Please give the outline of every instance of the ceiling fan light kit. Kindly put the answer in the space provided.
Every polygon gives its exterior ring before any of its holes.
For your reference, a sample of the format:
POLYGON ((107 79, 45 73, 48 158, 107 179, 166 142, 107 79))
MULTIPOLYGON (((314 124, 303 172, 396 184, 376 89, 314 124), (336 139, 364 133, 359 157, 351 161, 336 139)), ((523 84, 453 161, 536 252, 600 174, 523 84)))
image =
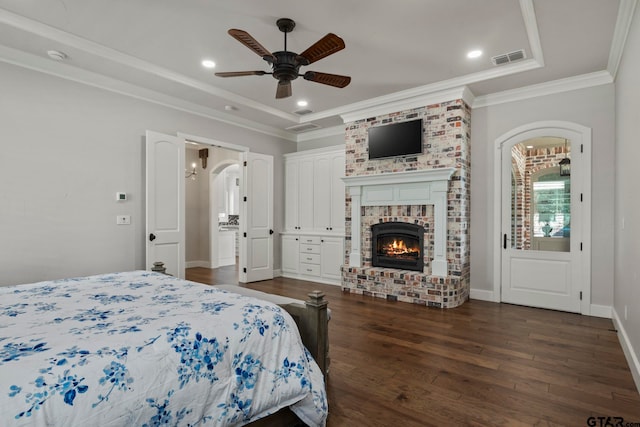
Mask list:
POLYGON ((260 56, 271 66, 272 72, 257 71, 219 72, 214 75, 221 77, 233 77, 270 74, 278 81, 276 93, 276 99, 286 98, 292 95, 291 81, 301 77, 306 80, 340 88, 346 87, 352 79, 347 76, 311 71, 300 74, 300 67, 309 65, 345 48, 344 40, 331 32, 311 46, 301 54, 293 52, 287 50, 287 34, 295 28, 295 22, 288 18, 277 19, 276 25, 284 35, 284 50, 271 53, 248 33, 238 29, 230 29, 228 33, 241 43, 260 56))

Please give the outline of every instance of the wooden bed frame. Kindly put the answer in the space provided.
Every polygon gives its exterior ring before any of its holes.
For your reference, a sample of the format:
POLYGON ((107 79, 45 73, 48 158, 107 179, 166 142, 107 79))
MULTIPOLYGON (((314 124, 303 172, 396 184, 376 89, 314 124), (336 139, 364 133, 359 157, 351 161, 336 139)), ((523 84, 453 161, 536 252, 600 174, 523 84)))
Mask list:
POLYGON ((329 317, 328 302, 324 299, 325 293, 316 290, 308 294, 309 299, 305 301, 300 300, 275 294, 271 294, 255 289, 239 285, 223 284, 212 285, 226 291, 271 302, 278 305, 289 313, 296 322, 304 345, 309 351, 326 377, 329 369, 329 355, 328 326, 329 317))
MULTIPOLYGON (((316 290, 308 294, 309 299, 303 303, 297 302, 278 304, 292 316, 298 326, 303 343, 312 355, 324 374, 326 383, 330 363, 328 333, 328 303, 324 298, 324 293, 316 290)), ((288 408, 283 408, 278 412, 249 424, 252 427, 301 427, 306 425, 288 408)), ((268 300, 270 294, 248 288, 239 287, 237 293, 268 300)))
MULTIPOLYGON (((329 319, 328 302, 324 299, 325 293, 316 290, 308 294, 309 299, 304 301, 263 292, 258 290, 237 285, 212 285, 227 291, 272 302, 283 308, 292 316, 298 327, 303 342, 324 374, 326 383, 330 363, 328 333, 328 323, 329 319)), ((247 425, 253 427, 302 427, 306 425, 288 408, 284 408, 273 414, 247 425)))
MULTIPOLYGON (((330 359, 329 354, 328 325, 329 318, 328 309, 328 302, 324 299, 325 293, 316 290, 308 294, 309 299, 303 302, 299 300, 283 297, 289 301, 285 303, 278 303, 279 296, 236 285, 224 286, 223 289, 240 294, 274 302, 287 311, 297 324, 303 343, 309 351, 323 373, 326 381, 329 370, 330 359)), ((293 427, 304 426, 303 422, 288 408, 283 408, 277 412, 264 418, 248 424, 253 427, 293 427)), ((156 262, 152 271, 167 274, 162 262, 156 262)))
POLYGON ((328 374, 330 362, 329 352, 328 329, 328 302, 324 299, 325 293, 316 290, 308 294, 309 298, 303 305, 297 303, 283 304, 280 306, 292 315, 298 326, 303 343, 312 355, 325 376, 328 374))

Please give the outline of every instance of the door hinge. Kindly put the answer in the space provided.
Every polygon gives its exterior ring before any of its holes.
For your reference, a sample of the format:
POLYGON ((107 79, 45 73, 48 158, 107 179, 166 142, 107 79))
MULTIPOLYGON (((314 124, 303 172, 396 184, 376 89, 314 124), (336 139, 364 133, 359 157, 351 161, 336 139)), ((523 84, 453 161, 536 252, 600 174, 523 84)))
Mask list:
POLYGON ((245 238, 247 237, 247 233, 245 231, 243 234, 244 239, 245 238))
POLYGON ((244 202, 248 201, 247 200, 247 196, 244 196, 243 199, 244 202))
POLYGON ((583 193, 581 193, 580 196, 580 201, 583 202, 583 193))
POLYGON ((581 241, 580 246, 580 251, 583 251, 583 244, 581 241))
POLYGON ((246 273, 247 271, 247 269, 245 268, 243 268, 243 273, 246 273))
POLYGON ((582 143, 580 146, 580 152, 583 153, 583 148, 584 148, 582 143))
POLYGON ((244 165, 246 168, 247 164, 247 161, 244 161, 243 163, 243 167, 244 165))
POLYGON ((579 296, 580 300, 582 300, 582 291, 580 291, 579 296))

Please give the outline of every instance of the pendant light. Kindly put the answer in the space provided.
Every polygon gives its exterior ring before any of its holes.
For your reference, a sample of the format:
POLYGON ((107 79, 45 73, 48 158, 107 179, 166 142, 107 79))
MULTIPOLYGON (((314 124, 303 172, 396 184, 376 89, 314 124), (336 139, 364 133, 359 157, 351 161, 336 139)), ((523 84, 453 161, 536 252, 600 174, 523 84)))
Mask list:
POLYGON ((560 174, 560 176, 570 176, 571 174, 571 162, 569 158, 567 156, 567 139, 565 139, 564 150, 565 157, 559 162, 560 174))

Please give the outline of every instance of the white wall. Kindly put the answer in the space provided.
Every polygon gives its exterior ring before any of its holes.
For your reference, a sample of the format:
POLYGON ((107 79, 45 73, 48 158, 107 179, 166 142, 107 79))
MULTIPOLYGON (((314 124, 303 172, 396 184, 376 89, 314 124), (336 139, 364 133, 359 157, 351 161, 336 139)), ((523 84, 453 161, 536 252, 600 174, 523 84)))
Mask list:
POLYGON ((613 259, 614 153, 614 85, 610 84, 596 87, 481 108, 472 109, 471 124, 471 290, 491 290, 499 278, 493 277, 495 232, 499 234, 500 230, 493 230, 494 215, 500 215, 494 209, 494 192, 493 170, 500 165, 494 165, 495 140, 505 132, 528 123, 546 120, 557 120, 573 122, 592 129, 592 258, 592 304, 610 306, 613 302, 613 259))
MULTIPOLYGON (((295 151, 295 143, 87 86, 11 65, 0 63, 0 274, 0 285, 4 285, 82 275, 144 268, 144 134, 147 129, 175 135, 177 131, 250 147, 253 151, 274 155, 274 226, 277 235, 283 224, 283 153, 295 151), (130 214, 132 225, 116 226, 116 214, 130 214), (117 191, 127 191, 130 201, 117 204, 115 197, 117 191)), ((276 238, 274 269, 280 267, 280 244, 276 238)))
POLYGON ((614 317, 618 323, 618 329, 623 337, 623 346, 626 345, 628 359, 635 377, 637 387, 640 389, 640 366, 638 362, 640 355, 640 281, 638 277, 640 270, 640 193, 637 186, 640 181, 640 97, 640 5, 636 9, 632 27, 629 33, 616 81, 616 170, 615 177, 615 276, 614 299, 614 317), (628 314, 625 319, 625 306, 628 314))

